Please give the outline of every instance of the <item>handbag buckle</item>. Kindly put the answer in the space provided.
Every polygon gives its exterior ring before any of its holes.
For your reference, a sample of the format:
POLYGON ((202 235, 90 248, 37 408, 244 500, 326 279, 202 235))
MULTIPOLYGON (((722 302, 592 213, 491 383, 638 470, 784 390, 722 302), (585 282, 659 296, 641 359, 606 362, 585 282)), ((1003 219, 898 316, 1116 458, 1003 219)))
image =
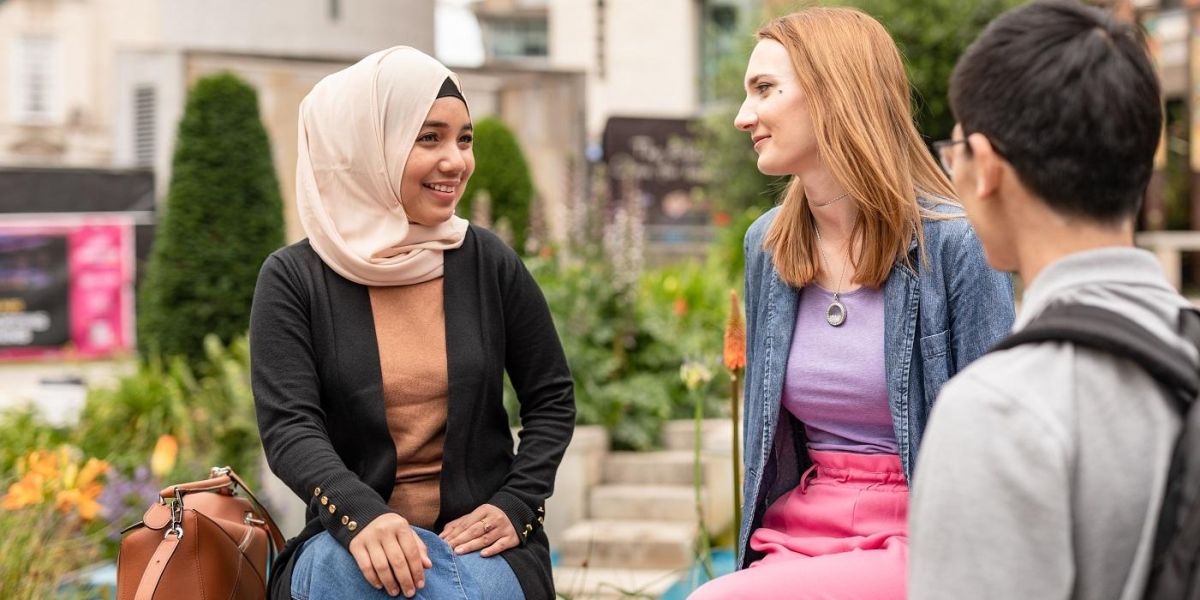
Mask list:
POLYGON ((181 490, 177 486, 175 489, 175 497, 171 502, 171 521, 170 525, 164 533, 164 539, 173 534, 174 534, 177 540, 181 540, 183 537, 182 519, 183 501, 181 490))

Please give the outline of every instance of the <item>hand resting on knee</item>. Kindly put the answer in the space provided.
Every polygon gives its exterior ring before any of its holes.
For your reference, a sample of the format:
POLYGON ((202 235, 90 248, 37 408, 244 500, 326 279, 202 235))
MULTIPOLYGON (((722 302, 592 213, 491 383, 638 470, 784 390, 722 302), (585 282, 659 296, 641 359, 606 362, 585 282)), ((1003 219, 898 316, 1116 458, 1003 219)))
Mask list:
POLYGON ((385 588, 392 597, 403 591, 405 597, 411 597, 425 585, 424 570, 433 567, 427 549, 407 520, 396 513, 386 513, 371 521, 350 543, 349 550, 365 578, 377 589, 385 588))

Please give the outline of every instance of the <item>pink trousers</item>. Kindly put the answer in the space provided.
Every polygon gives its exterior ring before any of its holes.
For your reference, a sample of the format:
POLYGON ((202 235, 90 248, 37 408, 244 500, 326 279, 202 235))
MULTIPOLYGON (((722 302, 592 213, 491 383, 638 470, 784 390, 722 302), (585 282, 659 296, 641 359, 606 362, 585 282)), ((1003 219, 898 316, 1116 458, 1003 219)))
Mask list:
POLYGON ((908 489, 898 455, 887 454, 873 455, 809 450, 814 465, 802 476, 800 485, 774 502, 763 516, 762 527, 752 532, 750 547, 766 555, 746 569, 713 580, 693 592, 689 600, 766 599, 849 599, 880 600, 904 598, 906 581, 908 489))

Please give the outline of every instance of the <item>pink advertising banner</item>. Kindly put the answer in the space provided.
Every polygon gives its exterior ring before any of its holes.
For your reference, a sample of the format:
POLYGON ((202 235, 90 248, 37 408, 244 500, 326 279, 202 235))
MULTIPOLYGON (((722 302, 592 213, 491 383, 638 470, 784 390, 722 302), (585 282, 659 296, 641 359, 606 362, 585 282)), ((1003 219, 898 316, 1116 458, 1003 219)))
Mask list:
POLYGON ((129 220, 116 218, 90 219, 28 221, 0 220, 0 360, 13 360, 77 358, 83 359, 102 358, 131 352, 134 346, 133 321, 133 289, 135 274, 133 227, 129 220))

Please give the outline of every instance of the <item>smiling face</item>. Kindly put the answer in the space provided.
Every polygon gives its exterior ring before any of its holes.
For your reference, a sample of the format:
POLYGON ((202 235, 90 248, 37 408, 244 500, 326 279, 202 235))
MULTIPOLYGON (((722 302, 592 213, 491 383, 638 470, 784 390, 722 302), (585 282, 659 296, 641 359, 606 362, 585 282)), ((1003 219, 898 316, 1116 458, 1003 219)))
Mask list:
POLYGON ((759 156, 757 166, 762 173, 774 176, 797 174, 818 163, 818 149, 805 96, 800 86, 788 52, 782 44, 770 39, 763 39, 756 46, 749 60, 745 79, 746 97, 735 120, 735 127, 750 134, 755 149, 759 156))
POLYGON ((473 152, 473 129, 466 106, 459 98, 444 97, 436 100, 431 108, 408 157, 401 180, 401 198, 409 221, 427 226, 435 226, 450 219, 475 167, 473 152))

